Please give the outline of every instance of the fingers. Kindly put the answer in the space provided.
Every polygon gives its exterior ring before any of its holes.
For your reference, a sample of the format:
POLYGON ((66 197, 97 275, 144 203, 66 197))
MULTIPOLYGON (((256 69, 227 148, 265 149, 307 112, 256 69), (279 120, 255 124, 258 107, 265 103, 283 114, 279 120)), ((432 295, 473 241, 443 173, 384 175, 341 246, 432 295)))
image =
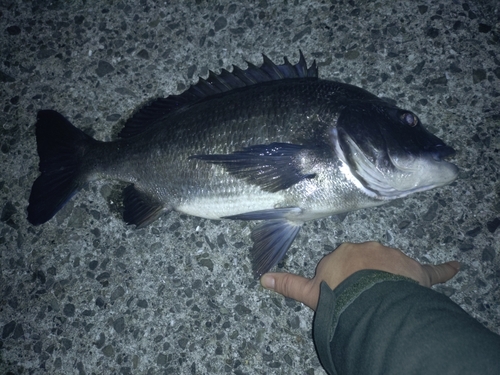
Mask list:
POLYGON ((460 263, 456 261, 451 261, 442 264, 436 265, 432 265, 428 264, 422 265, 422 269, 426 277, 425 283, 421 284, 429 287, 436 284, 440 283, 444 283, 452 278, 456 275, 460 268, 460 263))
POLYGON ((297 275, 285 273, 269 273, 262 276, 261 281, 262 286, 303 303, 315 310, 318 302, 320 290, 319 286, 322 281, 326 282, 329 286, 333 290, 344 280, 357 271, 364 269, 379 270, 408 277, 427 287, 440 283, 444 283, 456 275, 460 268, 460 263, 452 261, 437 265, 422 265, 417 261, 403 254, 400 250, 387 247, 375 242, 368 242, 360 244, 343 244, 333 252, 323 258, 318 264, 315 277, 311 280, 297 275))
POLYGON ((286 273, 267 273, 260 278, 261 284, 264 288, 273 290, 285 296, 296 300, 305 304, 309 307, 314 310, 316 309, 319 297, 319 287, 315 285, 314 281, 297 275, 286 273))

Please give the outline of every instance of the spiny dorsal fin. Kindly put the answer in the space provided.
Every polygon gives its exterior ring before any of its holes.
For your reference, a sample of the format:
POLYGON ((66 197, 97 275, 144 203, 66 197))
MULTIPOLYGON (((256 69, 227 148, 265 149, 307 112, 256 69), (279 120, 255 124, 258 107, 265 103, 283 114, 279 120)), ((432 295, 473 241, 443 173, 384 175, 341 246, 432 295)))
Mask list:
POLYGON ((301 51, 300 51, 300 58, 298 64, 292 65, 285 56, 283 65, 276 65, 265 55, 263 55, 263 64, 259 67, 247 62, 248 68, 244 70, 234 65, 232 73, 222 68, 220 75, 211 71, 206 79, 200 78, 197 84, 193 85, 187 90, 181 94, 177 95, 171 95, 166 98, 159 98, 144 106, 131 117, 126 123, 119 135, 123 138, 131 137, 140 133, 165 116, 184 107, 213 96, 221 94, 239 88, 251 86, 259 83, 286 79, 301 78, 309 77, 314 78, 318 78, 318 69, 315 60, 309 68, 301 51))

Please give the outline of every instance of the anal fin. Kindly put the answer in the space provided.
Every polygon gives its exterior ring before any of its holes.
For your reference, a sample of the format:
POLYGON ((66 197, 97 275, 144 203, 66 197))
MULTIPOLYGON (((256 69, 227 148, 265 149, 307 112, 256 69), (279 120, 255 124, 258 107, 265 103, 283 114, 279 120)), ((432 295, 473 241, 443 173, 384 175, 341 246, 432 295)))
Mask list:
POLYGON ((161 202, 147 193, 137 190, 134 185, 130 185, 123 190, 124 201, 124 212, 123 216, 124 220, 127 224, 134 224, 139 228, 145 227, 154 221, 160 216, 166 212, 169 211, 162 202, 161 202))

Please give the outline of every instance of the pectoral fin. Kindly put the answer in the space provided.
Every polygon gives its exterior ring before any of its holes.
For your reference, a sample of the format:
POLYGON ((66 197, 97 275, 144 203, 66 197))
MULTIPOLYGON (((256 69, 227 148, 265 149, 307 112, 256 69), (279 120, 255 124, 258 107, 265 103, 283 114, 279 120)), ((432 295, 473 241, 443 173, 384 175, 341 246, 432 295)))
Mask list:
POLYGON ((195 155, 190 157, 193 159, 203 160, 215 164, 220 164, 231 174, 261 188, 266 191, 275 192, 286 189, 305 179, 315 178, 315 174, 306 172, 302 170, 300 158, 300 154, 306 150, 306 146, 284 143, 272 143, 267 145, 256 145, 245 148, 243 151, 237 151, 230 154, 195 155))

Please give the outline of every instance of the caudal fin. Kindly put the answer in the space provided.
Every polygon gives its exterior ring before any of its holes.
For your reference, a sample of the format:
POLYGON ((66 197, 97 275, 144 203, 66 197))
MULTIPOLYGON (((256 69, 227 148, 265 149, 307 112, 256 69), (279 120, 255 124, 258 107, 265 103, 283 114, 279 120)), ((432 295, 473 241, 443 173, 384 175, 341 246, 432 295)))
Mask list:
POLYGON ((34 225, 38 225, 44 223, 53 217, 86 181, 82 171, 82 162, 85 151, 92 142, 96 142, 93 138, 76 128, 58 112, 51 110, 43 110, 38 112, 36 126, 37 150, 40 158, 39 169, 41 174, 34 182, 29 199, 28 214, 28 221, 34 225))

